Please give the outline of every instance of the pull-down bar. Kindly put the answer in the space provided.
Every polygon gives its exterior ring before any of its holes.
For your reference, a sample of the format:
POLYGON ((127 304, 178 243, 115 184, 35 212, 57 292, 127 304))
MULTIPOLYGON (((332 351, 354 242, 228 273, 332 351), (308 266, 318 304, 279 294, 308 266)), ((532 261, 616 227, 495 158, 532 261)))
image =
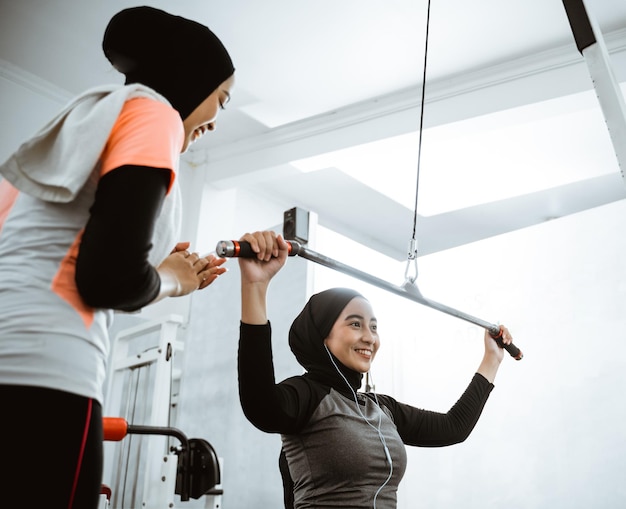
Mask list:
MULTIPOLYGON (((297 255, 308 260, 349 275, 395 294, 431 308, 461 319, 486 329, 497 342, 506 349, 509 354, 517 360, 521 360, 523 355, 520 349, 513 344, 505 345, 501 342, 501 331, 499 326, 480 319, 450 307, 424 297, 414 283, 406 282, 401 286, 395 285, 320 254, 305 247, 296 241, 289 240, 290 249, 289 256, 297 255)), ((216 254, 221 257, 242 257, 247 258, 254 257, 255 253, 251 249, 249 243, 244 241, 219 241, 216 247, 216 254)))

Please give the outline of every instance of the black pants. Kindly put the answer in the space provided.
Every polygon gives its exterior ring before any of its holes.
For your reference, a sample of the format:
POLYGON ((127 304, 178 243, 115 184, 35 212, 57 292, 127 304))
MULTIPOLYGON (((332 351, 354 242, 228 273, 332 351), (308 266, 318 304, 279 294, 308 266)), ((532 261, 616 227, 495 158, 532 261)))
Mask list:
POLYGON ((103 451, 102 440, 102 411, 99 403, 91 399, 64 392, 35 387, 0 385, 0 422, 1 458, 4 465, 3 472, 0 476, 0 507, 27 509, 98 509, 102 474, 103 451))

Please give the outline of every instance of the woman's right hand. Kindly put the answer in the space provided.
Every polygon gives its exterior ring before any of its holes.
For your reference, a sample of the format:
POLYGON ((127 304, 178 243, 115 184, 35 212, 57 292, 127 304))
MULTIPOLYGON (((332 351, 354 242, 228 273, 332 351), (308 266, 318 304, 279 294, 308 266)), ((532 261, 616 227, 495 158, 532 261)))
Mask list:
POLYGON ((267 284, 284 265, 288 256, 289 246, 280 235, 272 231, 259 231, 252 233, 247 233, 238 240, 243 241, 247 241, 250 245, 253 252, 257 254, 255 258, 238 258, 238 260, 241 272, 242 284, 249 283, 263 283, 267 284))
POLYGON ((246 324, 255 325, 266 324, 268 320, 267 313, 267 303, 266 299, 269 282, 284 265, 288 255, 289 246, 281 236, 271 231, 254 232, 253 234, 247 233, 239 240, 249 242, 252 250, 258 255, 254 258, 238 258, 241 275, 241 321, 246 324))

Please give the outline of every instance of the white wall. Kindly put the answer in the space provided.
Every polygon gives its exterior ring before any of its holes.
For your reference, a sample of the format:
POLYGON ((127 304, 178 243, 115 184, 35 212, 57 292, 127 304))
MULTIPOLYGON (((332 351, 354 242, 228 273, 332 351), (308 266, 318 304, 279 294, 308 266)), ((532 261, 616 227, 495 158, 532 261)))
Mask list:
POLYGON ((50 84, 0 59, 0 133, 0 163, 4 162, 18 147, 21 143, 25 141, 48 122, 70 99, 72 95, 57 89, 50 84))
MULTIPOLYGON (((475 431, 464 444, 440 449, 409 448, 409 464, 399 494, 399 509, 422 507, 477 509, 485 507, 531 509, 600 507, 607 509, 626 507, 626 489, 622 481, 626 466, 626 409, 623 393, 626 382, 626 360, 621 352, 626 326, 626 200, 420 259, 417 284, 424 296, 488 321, 506 323, 526 357, 520 361, 505 357, 493 391, 475 431)), ((444 412, 457 400, 481 360, 483 329, 346 277, 337 278, 318 268, 321 287, 345 284, 359 288, 373 303, 383 344, 373 374, 378 392, 390 394, 407 403, 444 412)), ((400 285, 405 267, 379 258, 368 264, 373 275, 400 285)), ((325 255, 345 251, 336 237, 325 247, 320 234, 318 242, 325 255)), ((351 265, 366 271, 362 247, 351 265)))

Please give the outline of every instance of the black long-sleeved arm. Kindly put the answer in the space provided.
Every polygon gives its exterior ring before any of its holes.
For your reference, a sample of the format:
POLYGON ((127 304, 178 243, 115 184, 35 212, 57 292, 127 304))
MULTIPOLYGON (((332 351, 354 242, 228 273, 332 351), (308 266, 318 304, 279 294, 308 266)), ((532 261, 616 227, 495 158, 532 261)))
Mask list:
POLYGON ((160 290, 160 278, 155 268, 150 265, 148 258, 154 226, 170 183, 171 171, 166 169, 136 166, 123 166, 108 173, 100 179, 88 222, 83 233, 76 264, 76 282, 78 290, 85 303, 93 307, 130 311, 139 309, 153 300, 160 290))
POLYGON ((290 434, 296 433, 303 428, 325 393, 300 377, 293 377, 276 385, 271 346, 271 328, 269 323, 265 325, 249 325, 241 322, 238 358, 238 374, 240 402, 244 413, 248 420, 259 429, 266 432, 290 434))
POLYGON ((475 426, 481 414, 493 386, 481 375, 476 373, 464 393, 446 414, 417 408, 401 403, 386 395, 378 395, 379 401, 390 409, 393 414, 398 431, 404 443, 408 445, 426 447, 438 447, 451 445, 462 442, 467 438, 475 426))

